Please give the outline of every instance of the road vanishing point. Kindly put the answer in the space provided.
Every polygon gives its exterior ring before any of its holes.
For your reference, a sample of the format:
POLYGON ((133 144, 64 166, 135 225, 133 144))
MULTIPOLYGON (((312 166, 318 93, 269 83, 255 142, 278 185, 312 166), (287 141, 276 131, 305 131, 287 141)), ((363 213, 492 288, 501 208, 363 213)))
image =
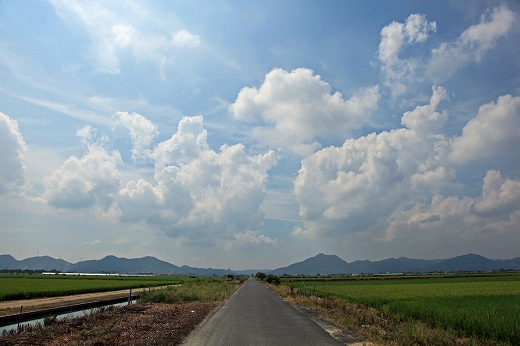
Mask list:
POLYGON ((350 344, 352 345, 362 340, 353 338, 344 342, 337 340, 305 314, 296 309, 293 305, 285 301, 263 285, 254 279, 250 278, 214 313, 206 320, 184 341, 183 345, 191 346, 250 345, 275 345, 296 346, 311 345, 330 346, 350 344))

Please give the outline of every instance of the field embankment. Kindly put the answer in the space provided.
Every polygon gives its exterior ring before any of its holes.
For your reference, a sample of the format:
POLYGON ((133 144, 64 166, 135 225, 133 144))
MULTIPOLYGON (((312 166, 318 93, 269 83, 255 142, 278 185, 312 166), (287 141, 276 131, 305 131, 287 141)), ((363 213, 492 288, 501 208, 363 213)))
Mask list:
POLYGON ((520 275, 514 276, 447 278, 425 278, 410 280, 396 279, 356 280, 330 281, 305 279, 305 287, 302 281, 282 282, 284 285, 274 289, 281 295, 296 303, 302 304, 323 310, 338 323, 366 335, 371 341, 387 344, 403 345, 407 344, 474 345, 520 345, 520 275))

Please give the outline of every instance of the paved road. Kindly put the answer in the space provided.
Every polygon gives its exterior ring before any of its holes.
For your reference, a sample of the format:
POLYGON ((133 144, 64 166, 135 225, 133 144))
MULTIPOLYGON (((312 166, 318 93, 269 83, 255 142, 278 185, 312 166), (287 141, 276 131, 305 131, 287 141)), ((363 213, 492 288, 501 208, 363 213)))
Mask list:
POLYGON ((197 329, 193 333, 183 344, 189 346, 249 345, 284 345, 288 346, 319 345, 323 346, 330 345, 345 345, 336 340, 309 318, 297 310, 290 304, 286 302, 260 283, 253 279, 250 279, 224 303, 219 310, 197 329))

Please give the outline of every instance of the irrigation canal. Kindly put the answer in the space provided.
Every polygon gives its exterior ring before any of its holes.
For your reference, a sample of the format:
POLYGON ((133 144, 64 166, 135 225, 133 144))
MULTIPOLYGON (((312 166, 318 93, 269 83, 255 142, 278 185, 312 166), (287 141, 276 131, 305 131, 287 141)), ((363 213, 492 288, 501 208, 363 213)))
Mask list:
POLYGON ((91 302, 75 304, 52 308, 22 313, 3 316, 0 316, 0 336, 4 330, 18 329, 16 328, 20 325, 35 325, 38 323, 43 323, 45 317, 54 316, 58 318, 70 318, 80 316, 97 308, 112 306, 123 306, 123 305, 135 302, 139 297, 135 295, 131 296, 123 297, 91 302))

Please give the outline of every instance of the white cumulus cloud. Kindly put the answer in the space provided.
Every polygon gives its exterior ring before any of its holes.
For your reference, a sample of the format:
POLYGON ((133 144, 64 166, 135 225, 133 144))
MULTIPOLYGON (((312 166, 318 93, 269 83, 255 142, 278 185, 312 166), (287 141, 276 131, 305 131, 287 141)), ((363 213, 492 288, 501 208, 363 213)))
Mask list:
POLYGON ((446 239, 450 238, 454 241, 467 241, 479 237, 491 237, 495 234, 509 232, 517 232, 520 225, 520 181, 502 177, 499 171, 492 170, 487 172, 482 184, 482 192, 480 196, 474 198, 466 196, 443 196, 437 193, 431 197, 431 203, 427 204, 420 202, 406 209, 402 206, 396 209, 388 219, 388 226, 385 231, 384 240, 389 241, 418 236, 418 232, 426 236, 442 237, 446 239))
POLYGON ((24 155, 27 150, 26 144, 19 130, 17 121, 5 114, 0 111, 0 194, 17 190, 25 184, 25 168, 22 162, 24 155))
POLYGON ((260 88, 252 87, 245 87, 239 93, 236 100, 229 108, 235 119, 254 122, 259 120, 262 124, 253 129, 252 136, 260 142, 274 148, 288 149, 301 155, 306 155, 322 147, 315 138, 326 134, 343 132, 349 129, 360 127, 377 106, 379 95, 377 86, 360 90, 349 99, 345 100, 340 92, 331 93, 331 86, 318 75, 314 75, 312 70, 301 68, 289 72, 276 68, 269 72, 260 88))
POLYGON ((414 83, 428 78, 436 83, 453 75, 454 72, 472 62, 479 62, 487 51, 491 50, 500 38, 505 36, 511 29, 516 19, 515 13, 504 5, 487 10, 481 17, 479 23, 471 26, 462 32, 459 37, 451 41, 443 42, 429 51, 428 55, 412 57, 404 51, 411 45, 424 44, 430 35, 438 30, 436 22, 429 22, 423 14, 411 14, 404 23, 392 22, 381 30, 381 39, 378 50, 377 56, 381 64, 381 70, 384 83, 390 88, 394 97, 400 96, 406 93, 414 83))
POLYGON ((439 133, 447 114, 436 112, 437 105, 446 95, 444 89, 435 86, 429 105, 419 107, 403 116, 402 121, 407 127, 377 134, 373 133, 357 139, 349 139, 340 147, 328 147, 303 159, 301 168, 294 182, 294 192, 300 204, 300 215, 303 219, 307 228, 295 229, 294 235, 348 233, 370 228, 382 218, 389 216, 391 212, 405 200, 418 198, 426 192, 433 191, 448 184, 453 177, 453 168, 444 165, 449 149, 449 141, 439 133))
POLYGON ((486 104, 480 107, 477 115, 466 124, 462 130, 462 134, 453 140, 451 157, 454 161, 461 162, 466 162, 500 153, 506 152, 517 151, 520 146, 520 97, 514 97, 510 95, 499 96, 498 101, 486 104))
POLYGON ((421 233, 424 235, 428 233, 435 237, 447 237, 460 238, 468 229, 471 230, 476 221, 471 215, 471 209, 475 199, 467 197, 460 198, 456 196, 445 197, 437 193, 431 197, 431 204, 426 204, 420 202, 405 210, 401 205, 390 215, 386 221, 388 225, 384 233, 384 240, 389 241, 416 236, 421 233))
MULTIPOLYGON (((179 123, 178 132, 169 139, 158 144, 151 156, 156 165, 153 183, 143 180, 131 181, 119 192, 118 203, 121 213, 121 220, 135 222, 143 220, 161 228, 169 235, 183 238, 195 243, 202 240, 208 243, 217 243, 221 238, 238 240, 235 234, 240 234, 247 230, 257 230, 262 227, 263 213, 261 208, 268 176, 267 171, 276 164, 277 158, 273 151, 253 156, 246 155, 244 145, 222 145, 218 153, 208 146, 202 116, 184 117, 179 123)), ((259 237, 261 242, 268 239, 259 237)))
POLYGON ((132 153, 132 159, 136 162, 144 162, 150 154, 149 146, 158 133, 157 126, 140 114, 134 113, 129 114, 128 112, 116 112, 117 117, 117 123, 123 125, 129 129, 133 144, 132 153))
POLYGON ((154 160, 157 166, 166 166, 172 163, 179 165, 187 163, 200 156, 205 151, 209 151, 209 147, 207 144, 207 132, 203 126, 203 116, 196 116, 194 117, 184 117, 179 123, 178 128, 178 132, 169 139, 158 144, 151 156, 154 160))
POLYGON ((507 212, 508 214, 514 210, 520 210, 520 181, 504 178, 502 176, 500 172, 495 170, 490 170, 487 173, 483 181, 482 194, 476 201, 473 209, 477 214, 484 215, 498 214, 500 213, 507 212))
POLYGON ((436 22, 428 22, 424 15, 416 14, 411 14, 407 19, 405 23, 392 22, 381 30, 381 40, 378 52, 378 57, 382 64, 382 70, 385 80, 385 84, 390 87, 394 96, 398 96, 402 94, 406 91, 406 83, 414 74, 419 62, 413 59, 400 59, 399 54, 404 47, 415 44, 424 42, 428 37, 430 32, 436 32, 436 22))
POLYGON ((243 247, 263 245, 278 245, 278 239, 274 237, 274 239, 259 233, 261 231, 253 231, 249 230, 244 233, 237 233, 234 235, 235 239, 230 241, 226 244, 226 249, 238 248, 243 247))
POLYGON ((519 225, 520 183, 517 179, 505 177, 497 170, 489 170, 482 181, 482 194, 476 197, 464 196, 461 183, 455 182, 457 169, 461 167, 461 162, 515 150, 519 144, 519 100, 509 95, 499 97, 498 101, 483 105, 476 116, 467 123, 461 136, 450 138, 442 134, 442 128, 448 113, 436 111, 441 101, 447 99, 447 93, 443 88, 434 86, 429 104, 417 107, 412 111, 404 113, 402 120, 403 128, 348 140, 340 147, 325 148, 303 159, 301 168, 294 182, 294 192, 300 205, 300 215, 304 221, 304 227, 294 228, 293 236, 315 236, 336 237, 355 232, 364 232, 369 238, 387 242, 401 240, 411 241, 419 235, 439 241, 471 241, 496 234, 515 231, 519 225))
POLYGON ((94 145, 90 145, 83 157, 79 158, 72 156, 66 160, 60 168, 44 179, 44 184, 45 190, 42 197, 46 200, 48 204, 61 208, 87 208, 96 207, 103 211, 107 211, 112 205, 114 201, 113 196, 119 192, 121 175, 117 167, 123 163, 119 151, 115 151, 111 154, 107 153, 102 147, 94 145))

